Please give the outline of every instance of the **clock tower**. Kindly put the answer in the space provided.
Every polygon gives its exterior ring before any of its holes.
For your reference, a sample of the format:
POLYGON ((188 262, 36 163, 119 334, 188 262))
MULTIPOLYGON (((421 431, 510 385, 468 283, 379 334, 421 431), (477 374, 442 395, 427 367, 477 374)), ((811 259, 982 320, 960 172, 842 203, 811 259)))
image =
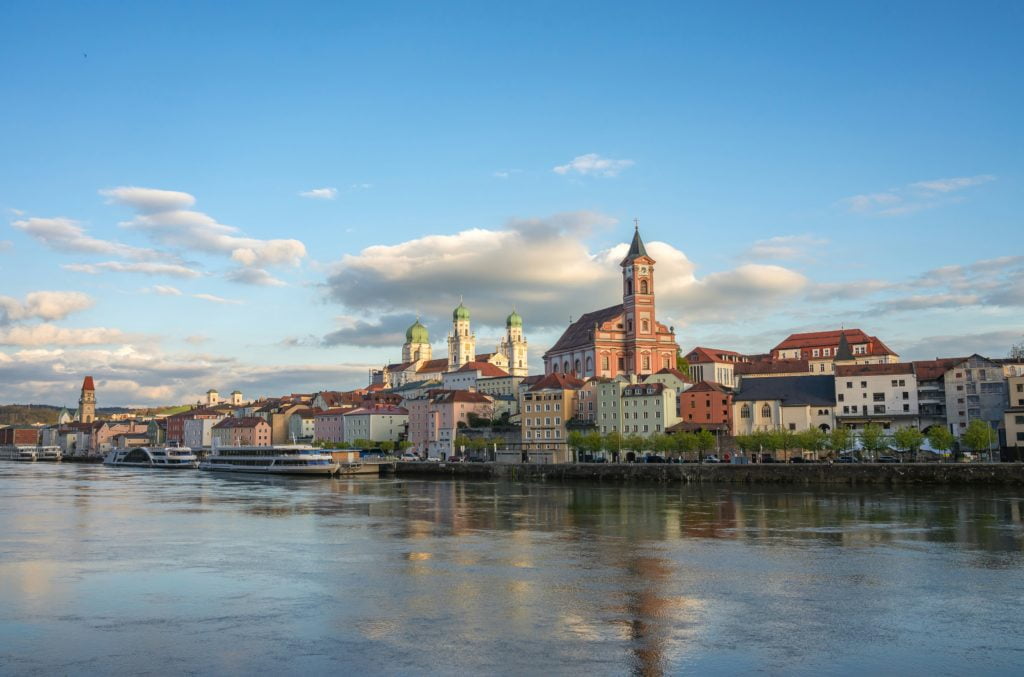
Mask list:
POLYGON ((648 374, 657 371, 657 326, 655 320, 654 268, 656 262, 648 255, 638 229, 638 221, 635 221, 635 232, 627 254, 620 264, 623 274, 623 305, 626 339, 625 362, 632 367, 632 372, 638 374, 648 374))

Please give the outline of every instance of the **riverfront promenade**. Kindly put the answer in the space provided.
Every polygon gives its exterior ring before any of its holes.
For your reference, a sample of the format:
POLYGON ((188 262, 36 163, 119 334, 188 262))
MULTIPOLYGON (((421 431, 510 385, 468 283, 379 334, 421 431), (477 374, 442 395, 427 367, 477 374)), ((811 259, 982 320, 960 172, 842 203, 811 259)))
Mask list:
POLYGON ((767 484, 893 485, 1024 486, 1024 463, 983 463, 830 464, 705 464, 525 464, 404 462, 396 464, 396 475, 401 476, 426 477, 430 476, 520 480, 525 481, 567 481, 685 483, 767 484))

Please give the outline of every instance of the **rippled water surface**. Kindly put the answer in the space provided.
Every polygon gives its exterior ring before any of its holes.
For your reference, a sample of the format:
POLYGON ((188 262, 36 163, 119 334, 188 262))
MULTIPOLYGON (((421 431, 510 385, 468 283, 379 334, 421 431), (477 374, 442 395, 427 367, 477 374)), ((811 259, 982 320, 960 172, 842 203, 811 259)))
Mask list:
POLYGON ((204 673, 343 674, 739 674, 1020 674, 1024 665, 1024 495, 1023 491, 882 490, 566 485, 388 479, 299 480, 0 462, 0 674, 204 673))

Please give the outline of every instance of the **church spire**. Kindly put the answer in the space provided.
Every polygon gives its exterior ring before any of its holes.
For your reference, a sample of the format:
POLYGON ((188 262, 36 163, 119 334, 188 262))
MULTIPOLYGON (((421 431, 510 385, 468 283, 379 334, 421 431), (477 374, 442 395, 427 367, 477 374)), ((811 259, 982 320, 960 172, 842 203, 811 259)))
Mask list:
POLYGON ((649 257, 642 239, 639 233, 638 224, 638 219, 634 219, 635 230, 634 235, 628 252, 624 260, 620 265, 624 265, 638 258, 645 257, 649 257))

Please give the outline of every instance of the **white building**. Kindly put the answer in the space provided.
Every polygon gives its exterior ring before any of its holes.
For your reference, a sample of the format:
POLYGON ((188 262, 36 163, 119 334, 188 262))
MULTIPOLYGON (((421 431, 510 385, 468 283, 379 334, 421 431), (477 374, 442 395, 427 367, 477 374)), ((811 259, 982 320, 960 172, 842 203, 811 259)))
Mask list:
POLYGON ((212 445, 212 432, 213 426, 223 420, 226 416, 221 416, 210 418, 197 418, 185 420, 183 426, 183 436, 182 441, 185 446, 193 449, 208 448, 212 445))
POLYGON ((919 426, 919 410, 918 387, 913 363, 877 363, 873 364, 836 364, 835 369, 835 385, 837 422, 852 428, 861 428, 870 422, 880 425, 885 429, 892 429, 919 426))
POLYGON ((353 410, 344 414, 344 442, 349 444, 354 443, 356 439, 371 440, 375 442, 388 441, 397 442, 405 436, 408 424, 408 411, 403 407, 384 406, 375 408, 361 408, 353 410))

